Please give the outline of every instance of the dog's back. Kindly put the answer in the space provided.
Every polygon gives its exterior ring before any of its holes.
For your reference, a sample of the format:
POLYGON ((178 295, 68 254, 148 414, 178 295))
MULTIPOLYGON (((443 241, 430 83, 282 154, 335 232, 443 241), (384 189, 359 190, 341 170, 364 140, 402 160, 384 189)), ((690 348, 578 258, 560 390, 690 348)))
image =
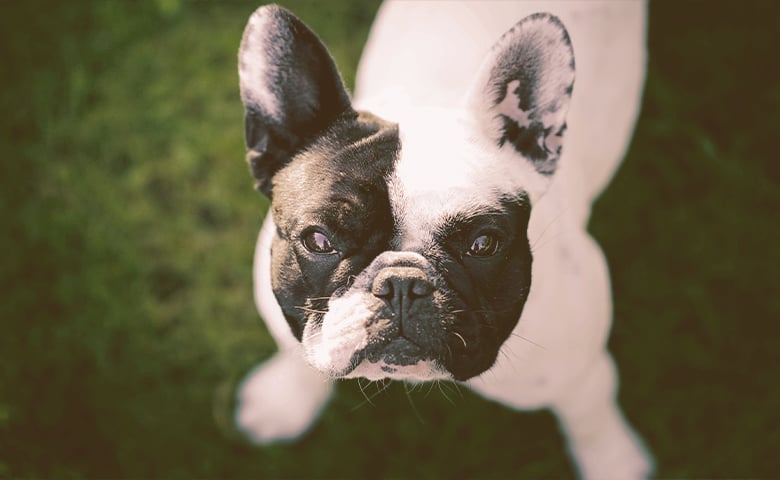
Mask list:
POLYGON ((566 196, 565 207, 573 221, 583 226, 587 223, 592 202, 608 183, 626 151, 639 110, 645 70, 645 27, 646 5, 644 1, 587 1, 515 2, 511 1, 445 2, 435 1, 385 2, 381 7, 365 48, 357 75, 355 104, 394 121, 402 121, 418 107, 459 108, 466 98, 476 73, 499 36, 527 15, 538 12, 549 12, 559 17, 568 30, 573 46, 576 65, 576 79, 567 121, 568 129, 561 167, 551 188, 566 196))

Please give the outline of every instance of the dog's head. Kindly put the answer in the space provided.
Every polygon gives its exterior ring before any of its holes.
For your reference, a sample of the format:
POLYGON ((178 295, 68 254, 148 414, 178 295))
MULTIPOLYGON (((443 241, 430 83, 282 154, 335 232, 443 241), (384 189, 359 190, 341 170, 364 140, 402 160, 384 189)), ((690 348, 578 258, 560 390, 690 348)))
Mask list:
POLYGON ((367 112, 355 111, 330 55, 315 34, 285 9, 273 6, 259 8, 248 21, 239 53, 239 69, 249 163, 259 190, 269 196, 276 232, 271 251, 272 289, 294 335, 301 341, 310 364, 328 375, 425 379, 443 378, 468 379, 490 368, 521 315, 531 284, 532 257, 527 231, 532 208, 556 170, 574 78, 573 55, 567 33, 556 17, 540 13, 526 18, 500 38, 475 77, 473 90, 464 107, 443 111, 423 109, 396 125, 367 112))

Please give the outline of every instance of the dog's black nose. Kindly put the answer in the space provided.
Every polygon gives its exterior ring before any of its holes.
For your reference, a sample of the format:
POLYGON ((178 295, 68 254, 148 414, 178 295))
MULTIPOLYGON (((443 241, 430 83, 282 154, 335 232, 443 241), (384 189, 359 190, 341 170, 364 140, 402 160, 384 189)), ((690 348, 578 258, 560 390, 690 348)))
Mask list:
POLYGON ((397 313, 406 314, 412 306, 414 300, 429 296, 434 291, 433 286, 423 271, 414 267, 386 267, 377 274, 372 283, 371 291, 373 295, 386 301, 392 310, 397 313))

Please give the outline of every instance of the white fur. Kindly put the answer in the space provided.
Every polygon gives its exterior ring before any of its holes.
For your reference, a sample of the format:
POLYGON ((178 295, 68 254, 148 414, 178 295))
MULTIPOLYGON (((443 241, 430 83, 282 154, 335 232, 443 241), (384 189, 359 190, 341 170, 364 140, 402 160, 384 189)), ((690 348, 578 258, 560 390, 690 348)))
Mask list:
MULTIPOLYGON (((371 111, 389 120, 402 123, 416 117, 416 111, 421 106, 449 109, 463 107, 474 97, 473 91, 481 83, 475 77, 497 39, 518 21, 531 13, 548 12, 558 16, 568 31, 573 46, 576 66, 576 80, 567 119, 568 124, 560 166, 571 172, 564 178, 556 172, 557 181, 565 183, 568 214, 584 228, 590 215, 590 205, 609 181, 627 148, 639 108, 645 68, 645 2, 628 0, 546 1, 518 1, 496 0, 468 1, 416 0, 412 2, 385 2, 380 8, 358 68, 354 103, 359 108, 371 111)), ((437 124, 428 124, 427 131, 437 128, 437 124)))
MULTIPOLYGON (((277 121, 281 121, 282 113, 277 98, 270 90, 266 79, 272 77, 275 66, 269 61, 262 48, 242 48, 239 52, 239 72, 241 95, 244 103, 259 106, 265 114, 277 121)), ((258 10, 248 19, 248 24, 252 26, 251 33, 242 42, 247 45, 264 45, 269 24, 273 19, 266 14, 264 10, 258 10)))
POLYGON ((293 335, 272 290, 271 279, 271 246, 276 230, 276 226, 269 211, 261 229, 255 249, 253 269, 254 279, 254 297, 256 306, 261 316, 265 321, 272 336, 281 350, 294 349, 299 349, 300 343, 293 335))
POLYGON ((532 203, 541 198, 549 181, 538 174, 530 162, 521 161, 509 145, 501 151, 480 135, 477 128, 467 116, 452 109, 434 108, 428 109, 418 108, 398 124, 402 147, 401 156, 388 183, 392 207, 401 231, 401 251, 424 245, 444 217, 455 214, 475 215, 491 205, 494 209, 502 195, 527 190, 532 203))
POLYGON ((332 390, 332 383, 306 363, 300 348, 283 350, 253 370, 242 384, 239 391, 239 404, 236 414, 236 422, 240 429, 254 442, 260 444, 277 441, 294 439, 303 432, 309 429, 329 398, 332 390))
POLYGON ((394 379, 415 382, 419 382, 442 379, 441 380, 449 379, 452 377, 432 361, 422 360, 415 364, 406 366, 389 365, 383 361, 375 362, 364 361, 352 372, 344 377, 347 378, 365 378, 372 381, 384 379, 394 379))
POLYGON ((312 366, 329 375, 334 376, 343 375, 351 363, 353 353, 366 347, 371 339, 370 331, 367 327, 368 322, 374 317, 375 313, 369 309, 365 297, 369 294, 352 294, 329 302, 329 308, 322 321, 322 325, 307 324, 304 331, 303 343, 307 359, 312 366))
MULTIPOLYGON (((396 170, 388 181, 395 216, 400 220, 402 250, 425 243, 432 228, 446 214, 477 211, 518 186, 527 191, 533 208, 528 231, 534 257, 531 289, 521 318, 490 371, 467 382, 476 392, 515 408, 551 408, 559 420, 580 473, 585 478, 641 478, 650 474, 653 462, 616 405, 617 375, 606 346, 612 314, 608 267, 600 248, 586 231, 592 201, 607 184, 625 153, 639 108, 645 62, 645 3, 624 0, 575 2, 568 0, 556 2, 387 2, 381 7, 358 70, 355 105, 398 123, 403 148, 396 170), (509 145, 499 149, 484 136, 484 119, 470 102, 480 89, 480 67, 498 37, 523 17, 536 12, 550 12, 560 18, 572 40, 576 65, 576 81, 567 119, 568 127, 557 171, 549 178, 538 174, 529 162, 524 162, 509 145)), ((306 429, 319 409, 308 405, 285 405, 302 386, 285 387, 278 402, 257 399, 255 384, 272 385, 274 377, 261 370, 246 382, 238 423, 262 439, 270 435, 262 422, 294 424, 306 429), (264 421, 248 413, 261 408, 269 409, 264 421), (296 422, 279 420, 279 416, 295 417, 296 422)), ((269 238, 275 228, 269 215, 258 244, 255 274, 261 312, 284 355, 295 351, 294 340, 270 290, 269 238)), ((366 344, 370 334, 335 322, 316 338, 311 331, 307 342, 316 347, 307 357, 322 371, 338 370, 350 353, 349 348, 366 344)), ((442 372, 433 365, 420 364, 400 373, 417 381, 442 377, 442 372)), ((350 375, 371 378, 399 378, 382 370, 382 365, 364 363, 350 375)), ((357 299, 345 300, 342 306, 335 300, 330 307, 351 312, 347 318, 364 319, 357 299)), ((292 378, 304 380, 297 363, 286 360, 279 362, 292 378)), ((318 373, 309 379, 318 393, 326 384, 318 373)))

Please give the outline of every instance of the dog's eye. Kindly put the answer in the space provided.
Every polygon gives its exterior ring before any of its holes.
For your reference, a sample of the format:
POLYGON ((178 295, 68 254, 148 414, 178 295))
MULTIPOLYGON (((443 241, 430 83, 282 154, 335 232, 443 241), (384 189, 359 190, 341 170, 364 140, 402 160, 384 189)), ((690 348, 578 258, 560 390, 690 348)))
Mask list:
POLYGON ((500 243, 494 234, 486 233, 476 237, 466 253, 470 256, 483 258, 491 256, 497 253, 500 243))
POLYGON ((317 230, 312 230, 302 236, 301 240, 304 247, 310 252, 320 254, 328 254, 333 253, 336 251, 327 235, 317 230))

